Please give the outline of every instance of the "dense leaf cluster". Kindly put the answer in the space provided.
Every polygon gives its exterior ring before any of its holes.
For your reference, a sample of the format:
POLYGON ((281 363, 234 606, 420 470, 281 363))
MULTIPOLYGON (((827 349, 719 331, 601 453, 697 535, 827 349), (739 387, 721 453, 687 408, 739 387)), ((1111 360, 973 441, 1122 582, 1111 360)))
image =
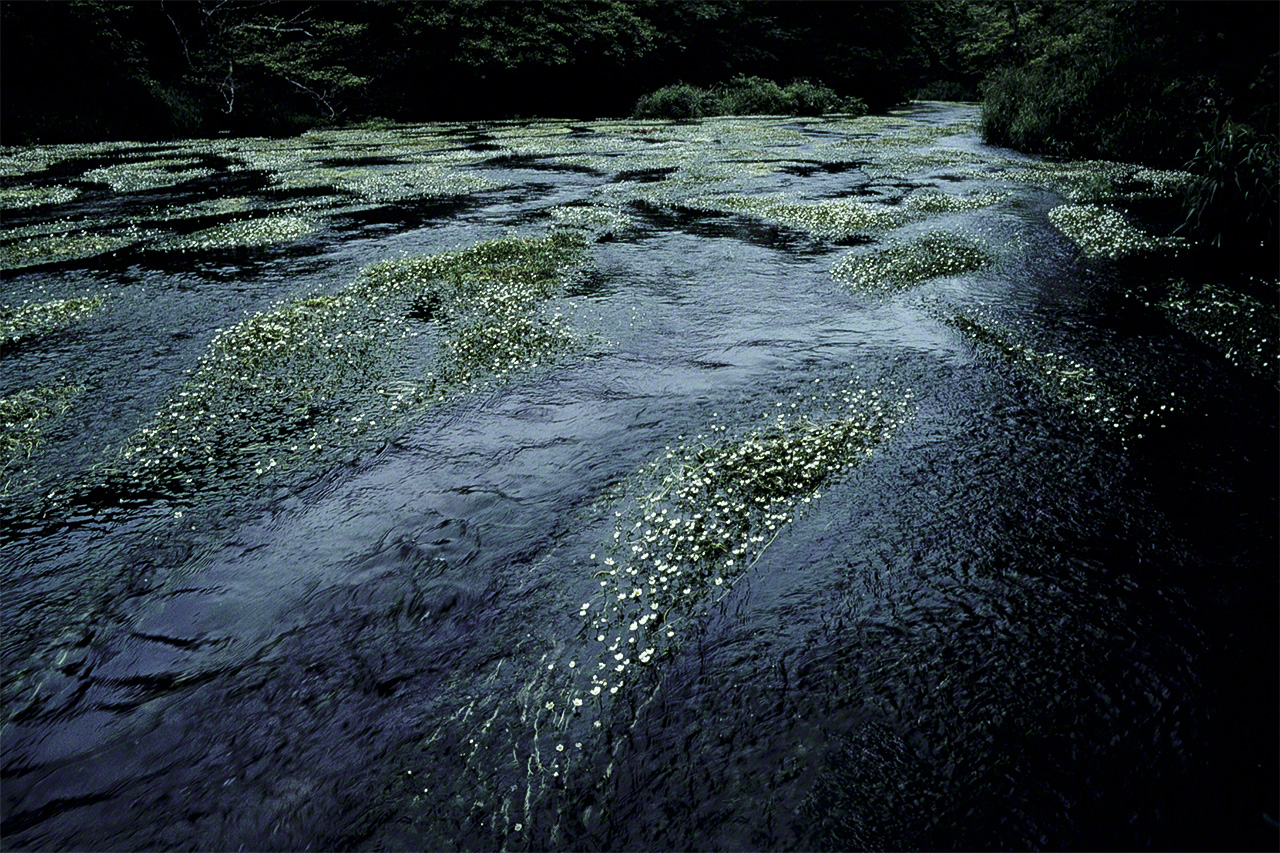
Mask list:
MULTIPOLYGON (((875 110, 900 102, 931 74, 931 41, 922 39, 936 4, 745 2, 741 0, 547 0, 543 3, 464 0, 298 4, 276 0, 193 0, 187 2, 92 2, 0 4, 3 44, 3 143, 196 136, 224 130, 239 134, 288 133, 311 125, 374 118, 415 121, 548 115, 591 118, 629 114, 639 96, 682 80, 702 88, 742 75, 822 81, 843 96, 859 97, 875 110)), ((812 112, 827 95, 815 86, 789 95, 796 111, 812 112)))

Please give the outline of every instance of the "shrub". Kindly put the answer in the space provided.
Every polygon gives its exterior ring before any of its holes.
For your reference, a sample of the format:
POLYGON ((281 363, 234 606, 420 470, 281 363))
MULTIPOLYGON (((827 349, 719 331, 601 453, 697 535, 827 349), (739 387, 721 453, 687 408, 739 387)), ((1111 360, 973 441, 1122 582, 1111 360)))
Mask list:
POLYGON ((708 109, 714 99, 711 94, 700 88, 683 83, 677 83, 644 95, 639 99, 633 112, 635 118, 647 119, 651 118, 686 119, 698 118, 717 112, 714 108, 708 109))
POLYGON ((1205 137, 1186 168, 1196 176, 1186 190, 1184 201, 1186 217, 1182 227, 1200 240, 1221 248, 1241 248, 1256 249, 1264 245, 1274 245, 1277 231, 1277 208, 1280 204, 1277 189, 1280 155, 1275 137, 1263 137, 1248 125, 1228 121, 1218 125, 1205 137))
POLYGON ((710 90, 682 83, 661 88, 640 98, 633 113, 634 118, 688 119, 716 115, 820 115, 832 112, 844 112, 862 116, 868 111, 865 103, 859 98, 843 98, 829 87, 804 81, 795 81, 785 87, 765 78, 740 75, 729 82, 720 84, 710 90))

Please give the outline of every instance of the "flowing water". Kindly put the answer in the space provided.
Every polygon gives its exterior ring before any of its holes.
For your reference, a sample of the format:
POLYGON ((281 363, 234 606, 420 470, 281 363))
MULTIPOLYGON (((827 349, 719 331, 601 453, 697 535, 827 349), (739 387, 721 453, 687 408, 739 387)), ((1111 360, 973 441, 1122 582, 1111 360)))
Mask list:
POLYGON ((928 104, 886 118, 404 127, 310 134, 294 140, 220 140, 9 151, 5 158, 0 403, 6 406, 0 557, 3 580, 3 835, 7 849, 1271 848, 1277 847, 1277 435, 1273 319, 1246 333, 1247 353, 1152 297, 1180 270, 1177 252, 1106 252, 1051 225, 1048 211, 1125 181, 1134 205, 1177 177, 1097 164, 1049 164, 979 143, 973 106, 928 104), (371 276, 494 241, 516 254, 552 252, 550 274, 476 263, 452 278, 456 302, 425 272, 403 294, 371 276), (469 355, 457 317, 483 302, 507 326, 486 356, 469 355), (477 296, 489 281, 541 288, 477 296))

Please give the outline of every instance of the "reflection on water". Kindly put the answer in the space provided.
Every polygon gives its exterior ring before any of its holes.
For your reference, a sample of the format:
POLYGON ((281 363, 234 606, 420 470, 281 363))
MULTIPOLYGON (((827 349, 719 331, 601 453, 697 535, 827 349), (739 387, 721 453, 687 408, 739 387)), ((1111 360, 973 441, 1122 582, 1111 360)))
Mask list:
MULTIPOLYGON (((27 330, 1 351, 0 570, 3 576, 3 813, 7 846, 22 848, 734 849, 1276 847, 1276 451, 1274 378, 1252 371, 1265 357, 1225 358, 1204 327, 1185 328, 1140 266, 1089 260, 1048 221, 1059 191, 1018 171, 1035 162, 976 142, 973 107, 924 105, 886 121, 733 120, 655 127, 537 124, 220 142, 198 157, 180 147, 43 152, 52 168, 2 180, 78 188, 70 201, 7 212, 0 252, 7 266, 0 322, 58 315, 57 300, 91 300, 93 309, 27 330), (300 336, 271 367, 304 376, 277 406, 257 352, 239 355, 236 392, 200 384, 223 337, 290 321, 296 336, 379 261, 535 245, 502 239, 511 231, 582 234, 587 257, 573 269, 522 256, 439 273, 375 342, 300 336), (481 364, 448 394, 426 394, 449 343, 516 304, 583 342, 514 364, 481 364), (125 486, 117 471, 160 412, 192 418, 191 393, 231 439, 199 474, 125 486), (982 242, 983 264, 935 264, 887 288, 849 288, 830 273, 943 233, 982 242), (781 219, 840 198, 910 210, 886 230, 824 237, 781 219), (173 252, 174 235, 298 214, 315 227, 214 252, 173 252), (47 241, 70 216, 77 234, 108 234, 145 216, 158 235, 73 258, 47 241), (382 197, 376 169, 433 176, 382 197), (166 157, 211 172, 187 177, 152 161, 166 157)), ((372 291, 359 310, 396 302, 372 291)))

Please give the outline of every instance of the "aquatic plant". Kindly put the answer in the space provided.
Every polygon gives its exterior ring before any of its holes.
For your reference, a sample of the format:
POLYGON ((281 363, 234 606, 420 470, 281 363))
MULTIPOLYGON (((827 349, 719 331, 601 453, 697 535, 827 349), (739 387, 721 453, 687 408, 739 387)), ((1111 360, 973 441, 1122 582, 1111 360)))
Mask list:
POLYGON ((0 246, 0 269, 10 270, 45 264, 81 260, 115 252, 154 236, 157 232, 144 230, 135 225, 101 231, 77 228, 75 224, 68 224, 58 230, 36 236, 11 240, 0 246))
POLYGON ((29 186, 0 187, 0 208, 18 209, 49 205, 63 204, 77 197, 81 191, 73 187, 57 186, 29 186))
POLYGON ((577 679, 578 698, 585 700, 616 693, 634 679, 634 672, 653 662, 676 643, 681 625, 704 600, 720 596, 746 575, 790 522, 821 496, 821 489, 866 457, 910 416, 912 394, 861 388, 849 381, 826 393, 809 395, 765 415, 762 425, 734 438, 722 424, 667 450, 639 473, 634 487, 641 490, 625 513, 620 511, 606 555, 597 562, 600 594, 580 607, 579 613, 598 646, 597 657, 577 679))
POLYGON ((981 311, 967 311, 939 313, 939 319, 974 344, 984 347, 1000 355, 1049 395, 1074 409, 1080 416, 1109 430, 1127 428, 1136 422, 1134 401, 1121 399, 1098 374, 1094 369, 1059 353, 1043 352, 1021 341, 1017 333, 981 311))
MULTIPOLYGON (((1155 307, 1167 316, 1173 324, 1185 330, 1238 367, 1265 381, 1280 385, 1280 321, 1274 301, 1270 308, 1260 299, 1217 283, 1194 286, 1182 279, 1175 279, 1156 287, 1142 287, 1133 294, 1150 307, 1155 307)), ((1274 282, 1273 288, 1280 292, 1280 282, 1274 282)))
POLYGON ((28 338, 52 332, 69 326, 97 312, 106 302, 106 296, 97 295, 53 300, 42 302, 28 302, 16 306, 0 305, 0 350, 28 338))
POLYGON ((69 411, 75 398, 85 390, 83 385, 66 384, 26 389, 0 398, 0 449, 3 453, 6 465, 26 460, 40 443, 46 422, 69 411))
POLYGON ((1132 224, 1120 210, 1100 205, 1064 205, 1051 209, 1048 214, 1049 221, 1072 240, 1089 256, 1116 259, 1140 253, 1175 250, 1187 244, 1184 239, 1176 237, 1155 237, 1132 224))
POLYGON ((197 158, 170 158, 157 160, 123 163, 91 169, 83 174, 82 179, 90 182, 107 184, 114 192, 121 193, 143 192, 175 185, 215 174, 215 169, 195 165, 203 161, 197 158))
POLYGON ((575 231, 556 232, 545 238, 513 237, 479 243, 457 252, 377 263, 337 293, 287 300, 217 332, 188 380, 119 451, 118 470, 125 476, 146 481, 189 483, 235 468, 260 476, 387 426, 408 409, 438 402, 541 363, 579 343, 562 313, 543 305, 563 288, 564 274, 579 259, 587 242, 575 231), (440 328, 426 337, 435 344, 434 369, 423 375, 405 377, 396 366, 402 344, 425 334, 415 323, 428 318, 440 328))
POLYGON ((943 214, 975 210, 995 204, 1009 196, 1009 192, 993 191, 982 191, 965 195, 957 195, 934 190, 925 189, 910 194, 904 198, 899 207, 912 213, 927 214, 943 214))
MULTIPOLYGON (((1148 199, 1174 199, 1182 192, 1193 176, 1187 171, 1148 168, 1133 164, 1101 160, 1028 162, 1007 160, 997 165, 1000 170, 996 174, 1001 178, 1050 190, 1073 202, 1086 203, 1118 202, 1125 203, 1148 199)), ((974 176, 991 178, 992 174, 974 172, 974 176)))
POLYGON ((314 232, 317 226, 315 220, 297 215, 280 215, 241 220, 214 226, 186 235, 174 237, 157 244, 161 248, 186 251, 203 251, 262 246, 285 242, 291 242, 314 232))
POLYGON ((960 275, 986 266, 993 259, 983 245, 973 239, 946 232, 932 232, 908 243, 899 243, 869 252, 848 254, 832 268, 830 273, 833 278, 859 292, 875 294, 886 294, 912 287, 929 279, 944 276, 960 275))
POLYGON ((575 205, 554 207, 548 211, 556 228, 566 228, 577 229, 597 240, 625 232, 633 226, 633 219, 618 206, 610 205, 575 205))
POLYGON ((904 210, 882 204, 871 204, 851 199, 834 199, 811 202, 792 201, 780 196, 720 196, 689 199, 684 206, 751 215, 809 233, 824 239, 840 239, 872 230, 898 227, 909 218, 904 210))

